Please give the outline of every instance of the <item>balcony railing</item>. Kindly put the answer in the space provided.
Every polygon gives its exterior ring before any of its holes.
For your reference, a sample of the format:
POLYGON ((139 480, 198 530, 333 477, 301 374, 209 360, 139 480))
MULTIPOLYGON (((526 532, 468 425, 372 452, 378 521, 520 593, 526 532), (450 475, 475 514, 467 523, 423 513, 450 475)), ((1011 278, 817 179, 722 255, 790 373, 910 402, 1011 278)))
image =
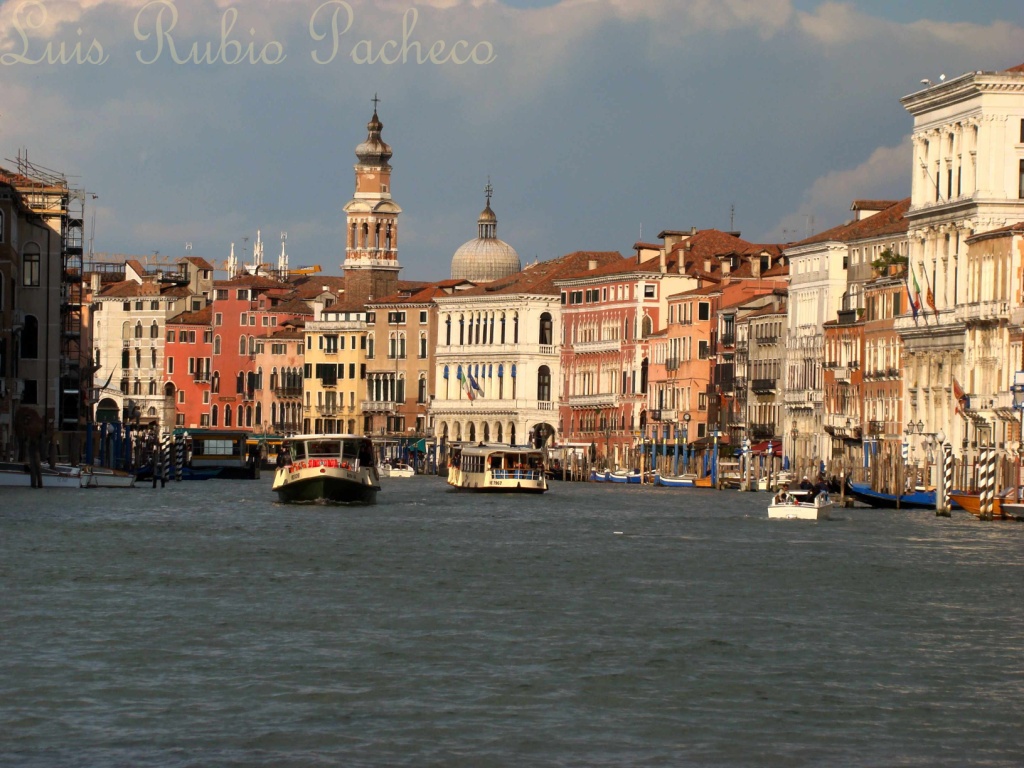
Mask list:
POLYGON ((777 387, 777 380, 773 378, 769 379, 753 379, 751 383, 751 389, 756 393, 771 393, 776 391, 777 387))
POLYGON ((578 395, 569 396, 568 403, 570 407, 585 407, 589 408, 596 407, 615 407, 618 403, 616 393, 606 393, 604 394, 578 395))
POLYGON ((883 421, 873 420, 868 422, 868 434, 874 436, 881 435, 886 433, 886 423, 883 421))
POLYGON ((287 434, 300 432, 302 429, 302 423, 298 421, 283 421, 281 422, 272 422, 271 427, 272 431, 279 433, 285 433, 287 434))
POLYGON ((397 410, 396 403, 391 401, 361 401, 361 408, 363 412, 389 413, 393 413, 397 410))
POLYGON ((572 344, 574 352, 579 353, 590 353, 608 351, 616 351, 620 349, 621 344, 620 340, 605 340, 581 342, 576 342, 572 344))
POLYGON ((300 386, 296 387, 277 387, 273 390, 275 397, 282 398, 300 398, 303 393, 303 388, 300 386))
POLYGON ((773 438, 775 434, 775 425, 773 424, 756 423, 750 425, 750 433, 753 439, 761 440, 773 438))
POLYGON ((678 370, 679 366, 679 357, 668 357, 665 362, 666 370, 671 371, 678 370))
POLYGON ((649 412, 650 419, 653 421, 666 422, 674 422, 676 419, 676 409, 656 409, 649 412))
POLYGON ((778 336, 759 336, 754 339, 756 343, 760 345, 767 346, 776 345, 778 341, 778 336))
POLYGON ((734 346, 735 342, 735 334, 724 334, 719 338, 720 343, 724 346, 734 346))
POLYGON ((337 404, 328 404, 326 405, 320 405, 316 407, 317 414, 321 416, 332 417, 341 413, 342 407, 337 404))
POLYGON ((209 383, 212 374, 208 371, 203 371, 201 372, 197 372, 193 374, 193 378, 194 382, 199 383, 209 383))

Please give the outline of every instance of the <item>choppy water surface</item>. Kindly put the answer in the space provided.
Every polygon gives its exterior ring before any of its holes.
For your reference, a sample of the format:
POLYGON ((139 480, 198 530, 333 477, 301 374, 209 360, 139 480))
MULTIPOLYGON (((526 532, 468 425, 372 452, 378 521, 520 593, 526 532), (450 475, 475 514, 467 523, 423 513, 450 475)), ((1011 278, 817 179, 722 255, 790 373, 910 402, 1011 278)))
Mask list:
POLYGON ((375 508, 276 505, 267 480, 170 484, 165 490, 0 491, 0 764, 38 766, 193 766, 226 765, 591 766, 1020 765, 1024 754, 1024 525, 979 523, 962 513, 946 521, 926 512, 841 510, 833 522, 767 521, 763 494, 557 483, 543 498, 453 494, 436 478, 388 480, 375 508))

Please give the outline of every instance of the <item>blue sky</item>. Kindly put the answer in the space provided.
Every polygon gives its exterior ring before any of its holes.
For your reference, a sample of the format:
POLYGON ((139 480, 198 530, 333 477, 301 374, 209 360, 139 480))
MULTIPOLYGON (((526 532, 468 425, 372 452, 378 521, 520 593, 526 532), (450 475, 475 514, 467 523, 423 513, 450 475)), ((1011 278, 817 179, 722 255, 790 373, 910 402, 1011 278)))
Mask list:
POLYGON ((170 18, 170 0, 93 0, 82 2, 7 0, 0 13, 0 148, 7 159, 26 148, 32 161, 67 172, 97 197, 87 216, 97 252, 180 255, 189 241, 193 253, 219 262, 262 229, 268 255, 277 255, 280 231, 287 231, 292 265, 321 263, 327 273, 340 273, 345 204, 352 194, 354 147, 364 138, 373 94, 378 92, 385 139, 394 147, 392 191, 402 208, 400 259, 407 279, 445 279, 454 249, 474 235, 488 175, 494 186, 500 236, 517 249, 524 263, 582 249, 627 251, 641 235, 650 240, 662 229, 731 227, 757 243, 793 240, 844 222, 854 198, 899 198, 909 194, 909 118, 898 99, 920 88, 920 79, 1005 68, 1024 62, 1024 15, 1019 2, 933 3, 928 1, 823 3, 812 0, 379 0, 348 0, 353 20, 331 62, 327 46, 328 12, 348 9, 338 0, 313 16, 323 0, 176 1, 177 27, 169 34, 184 55, 191 43, 218 45, 226 13, 238 12, 230 39, 286 57, 279 64, 176 63, 155 48, 157 11, 170 18), (410 40, 422 48, 466 40, 487 63, 359 63, 401 36, 415 14, 410 40), (66 52, 81 41, 82 59, 94 39, 102 47, 105 63, 27 64, 64 43, 66 52))

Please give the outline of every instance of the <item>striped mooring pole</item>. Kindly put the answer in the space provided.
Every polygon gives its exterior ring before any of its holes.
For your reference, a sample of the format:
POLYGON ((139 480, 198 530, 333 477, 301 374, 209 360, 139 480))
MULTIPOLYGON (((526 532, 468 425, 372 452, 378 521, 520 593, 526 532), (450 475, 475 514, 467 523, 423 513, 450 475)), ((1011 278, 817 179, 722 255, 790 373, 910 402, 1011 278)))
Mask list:
POLYGON ((184 435, 178 435, 175 439, 175 481, 180 482, 183 478, 183 470, 185 447, 184 435))
POLYGON ((942 443, 943 465, 943 472, 944 476, 942 508, 943 514, 949 515, 951 511, 951 491, 954 480, 954 461, 951 443, 942 443))
POLYGON ((992 474, 993 464, 991 459, 992 449, 986 446, 980 449, 979 456, 979 518, 983 520, 992 520, 992 474))

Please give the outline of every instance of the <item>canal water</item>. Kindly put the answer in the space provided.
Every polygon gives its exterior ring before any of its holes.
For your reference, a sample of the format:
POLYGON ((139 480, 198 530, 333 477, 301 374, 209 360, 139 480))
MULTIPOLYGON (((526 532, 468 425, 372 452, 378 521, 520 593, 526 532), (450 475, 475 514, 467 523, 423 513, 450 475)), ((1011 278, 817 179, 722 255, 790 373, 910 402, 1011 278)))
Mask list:
POLYGON ((978 522, 961 512, 946 520, 924 511, 837 510, 833 522, 768 521, 765 494, 558 483, 543 497, 452 494, 438 478, 388 479, 375 508, 277 505, 266 477, 262 480, 171 483, 162 490, 0 491, 0 766, 46 766, 1020 766, 1024 757, 1024 525, 978 522))

